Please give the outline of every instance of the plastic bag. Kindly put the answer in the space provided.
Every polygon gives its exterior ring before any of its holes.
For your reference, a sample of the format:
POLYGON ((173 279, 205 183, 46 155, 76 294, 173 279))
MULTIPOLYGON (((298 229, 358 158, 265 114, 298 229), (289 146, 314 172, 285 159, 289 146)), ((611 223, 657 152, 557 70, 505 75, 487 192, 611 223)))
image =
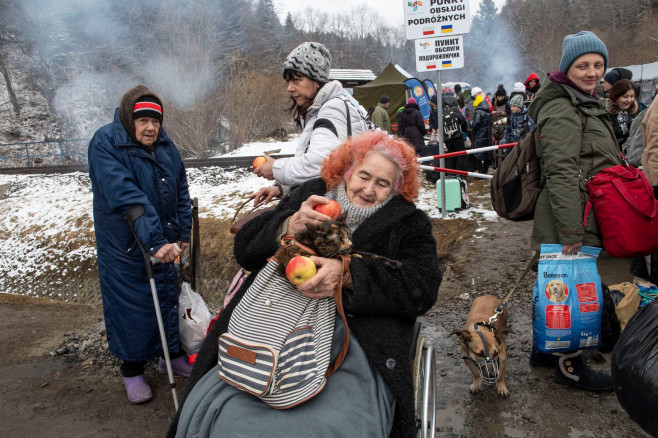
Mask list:
POLYGON ((644 430, 653 436, 658 436, 658 417, 655 410, 658 405, 658 300, 654 300, 649 304, 641 307, 629 321, 616 344, 611 356, 611 374, 616 395, 620 403, 632 419, 638 423, 644 430))
POLYGON ((202 297, 192 289, 189 283, 183 281, 181 292, 179 298, 179 329, 181 346, 188 355, 198 353, 207 333, 208 327, 213 317, 206 305, 202 297))
POLYGON ((597 258, 601 252, 601 248, 583 246, 577 255, 562 254, 562 244, 542 244, 540 259, 538 265, 538 274, 533 293, 533 332, 534 340, 540 350, 549 353, 594 348, 598 348, 600 344, 603 297, 601 281, 596 265, 597 258))

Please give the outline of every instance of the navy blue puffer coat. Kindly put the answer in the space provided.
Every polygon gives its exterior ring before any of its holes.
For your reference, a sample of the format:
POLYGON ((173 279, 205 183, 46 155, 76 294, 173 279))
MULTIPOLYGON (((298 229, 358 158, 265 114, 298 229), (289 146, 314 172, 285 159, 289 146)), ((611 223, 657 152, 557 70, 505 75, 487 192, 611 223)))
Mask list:
MULTIPOLYGON (((153 154, 141 148, 133 141, 121 122, 117 108, 113 122, 99 129, 90 141, 88 153, 89 173, 92 185, 94 222, 97 246, 97 258, 109 349, 118 358, 132 362, 148 360, 161 354, 161 344, 152 296, 143 256, 123 216, 130 208, 139 205, 144 206, 144 215, 135 222, 136 233, 152 255, 164 245, 180 241, 189 242, 192 221, 187 179, 182 160, 175 145, 161 127, 153 154)), ((178 275, 173 263, 154 265, 154 274, 169 351, 179 351, 178 320, 178 275)))

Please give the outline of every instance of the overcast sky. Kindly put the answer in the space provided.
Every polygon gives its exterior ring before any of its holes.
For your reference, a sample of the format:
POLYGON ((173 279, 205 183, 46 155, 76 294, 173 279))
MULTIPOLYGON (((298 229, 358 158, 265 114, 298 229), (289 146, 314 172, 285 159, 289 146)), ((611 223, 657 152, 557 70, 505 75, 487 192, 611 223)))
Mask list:
MULTIPOLYGON (((330 13, 335 12, 343 12, 348 10, 355 5, 365 4, 377 12, 392 25, 403 25, 404 21, 403 3, 409 0, 361 0, 357 1, 351 0, 274 0, 274 4, 280 15, 282 21, 289 11, 294 15, 297 12, 302 11, 309 7, 330 13)), ((472 16, 477 12, 479 8, 480 0, 470 0, 469 8, 472 16)), ((499 12, 506 0, 494 0, 499 12)))

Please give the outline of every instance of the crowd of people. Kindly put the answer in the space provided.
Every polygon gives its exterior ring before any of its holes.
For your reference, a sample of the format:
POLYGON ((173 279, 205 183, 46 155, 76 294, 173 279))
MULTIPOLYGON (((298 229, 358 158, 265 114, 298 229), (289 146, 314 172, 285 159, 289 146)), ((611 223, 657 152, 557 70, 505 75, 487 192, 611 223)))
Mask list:
MULTIPOLYGON (((414 436, 416 427, 409 352, 414 321, 434 305, 442 278, 430 218, 413 204, 419 189, 417 158, 428 134, 443 128, 448 152, 517 141, 536 125, 542 136, 537 151, 546 181, 536 205, 531 247, 537 252, 543 243, 561 243, 565 254, 576 254, 582 245, 603 246, 594 213, 582 226, 587 192, 581 175, 595 176, 600 170, 623 162, 621 151, 634 141, 634 118, 640 118, 641 165, 658 196, 658 114, 656 101, 642 113, 631 76, 625 68, 606 71, 609 61, 605 44, 591 31, 565 36, 560 64, 542 83, 534 72, 523 82, 515 82, 510 95, 501 83, 491 97, 477 86, 465 91, 458 85, 442 93, 443 114, 452 120, 448 126, 434 117, 427 128, 415 98, 409 98, 401 113, 397 136, 390 135, 389 96, 382 95, 371 117, 382 129, 370 131, 358 102, 336 81, 330 81, 331 55, 325 45, 304 41, 286 57, 282 72, 290 98, 289 112, 301 132, 294 157, 268 160, 253 173, 273 183, 252 194, 254 205, 281 198, 277 206, 246 223, 235 236, 234 251, 237 262, 251 272, 212 327, 192 368, 179 344, 177 305, 178 272, 173 262, 188 246, 191 224, 190 200, 184 166, 176 147, 163 129, 164 111, 160 97, 143 85, 125 93, 112 123, 99 129, 89 144, 89 172, 92 183, 100 281, 110 351, 121 360, 121 370, 129 402, 142 404, 153 396, 144 374, 145 361, 160 357, 159 370, 165 373, 163 350, 170 352, 174 373, 189 377, 183 403, 171 425, 169 436, 209 436, 219 429, 232 436, 260 436, 266 434, 293 436, 336 436, 348 429, 356 436, 414 436), (333 338, 342 341, 349 326, 349 349, 344 362, 319 395, 289 410, 276 410, 221 379, 217 373, 218 337, 227 332, 234 311, 282 240, 294 237, 297 232, 331 220, 312 207, 335 200, 346 213, 353 247, 381 258, 352 257, 347 265, 333 258, 311 257, 318 268, 316 276, 296 287, 301 295, 318 299, 333 298, 339 284, 348 328, 337 317, 333 338), (124 215, 133 206, 142 206, 145 213, 134 222, 135 235, 158 261, 154 268, 167 346, 161 344, 145 264, 124 215), (601 100, 596 91, 602 79, 608 98, 601 100), (381 257, 399 261, 402 270, 382 262, 381 257), (494 125, 505 118, 504 130, 494 125), (245 421, 244 411, 253 421, 245 421)), ((588 368, 580 350, 551 355, 533 348, 530 365, 554 367, 556 383, 598 392, 612 391, 611 376, 588 368)), ((633 273, 646 281, 657 283, 657 254, 634 262, 633 273)), ((475 153, 475 169, 486 175, 492 165, 492 152, 475 153)), ((462 156, 448 161, 446 166, 464 171, 469 165, 462 156)), ((432 114, 436 114, 438 103, 433 95, 432 114)))

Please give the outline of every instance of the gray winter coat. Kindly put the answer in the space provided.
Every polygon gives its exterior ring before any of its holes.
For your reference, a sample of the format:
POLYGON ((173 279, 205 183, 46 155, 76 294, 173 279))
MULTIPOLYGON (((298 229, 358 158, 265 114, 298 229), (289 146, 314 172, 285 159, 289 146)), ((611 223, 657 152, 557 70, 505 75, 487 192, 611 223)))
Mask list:
POLYGON ((303 130, 299 138, 294 157, 275 160, 273 166, 274 179, 279 183, 286 186, 297 186, 309 180, 319 177, 323 161, 333 150, 347 139, 347 110, 342 96, 347 100, 349 107, 352 136, 366 131, 367 127, 360 113, 359 104, 350 94, 346 92, 338 81, 330 81, 321 88, 301 121, 303 130))

